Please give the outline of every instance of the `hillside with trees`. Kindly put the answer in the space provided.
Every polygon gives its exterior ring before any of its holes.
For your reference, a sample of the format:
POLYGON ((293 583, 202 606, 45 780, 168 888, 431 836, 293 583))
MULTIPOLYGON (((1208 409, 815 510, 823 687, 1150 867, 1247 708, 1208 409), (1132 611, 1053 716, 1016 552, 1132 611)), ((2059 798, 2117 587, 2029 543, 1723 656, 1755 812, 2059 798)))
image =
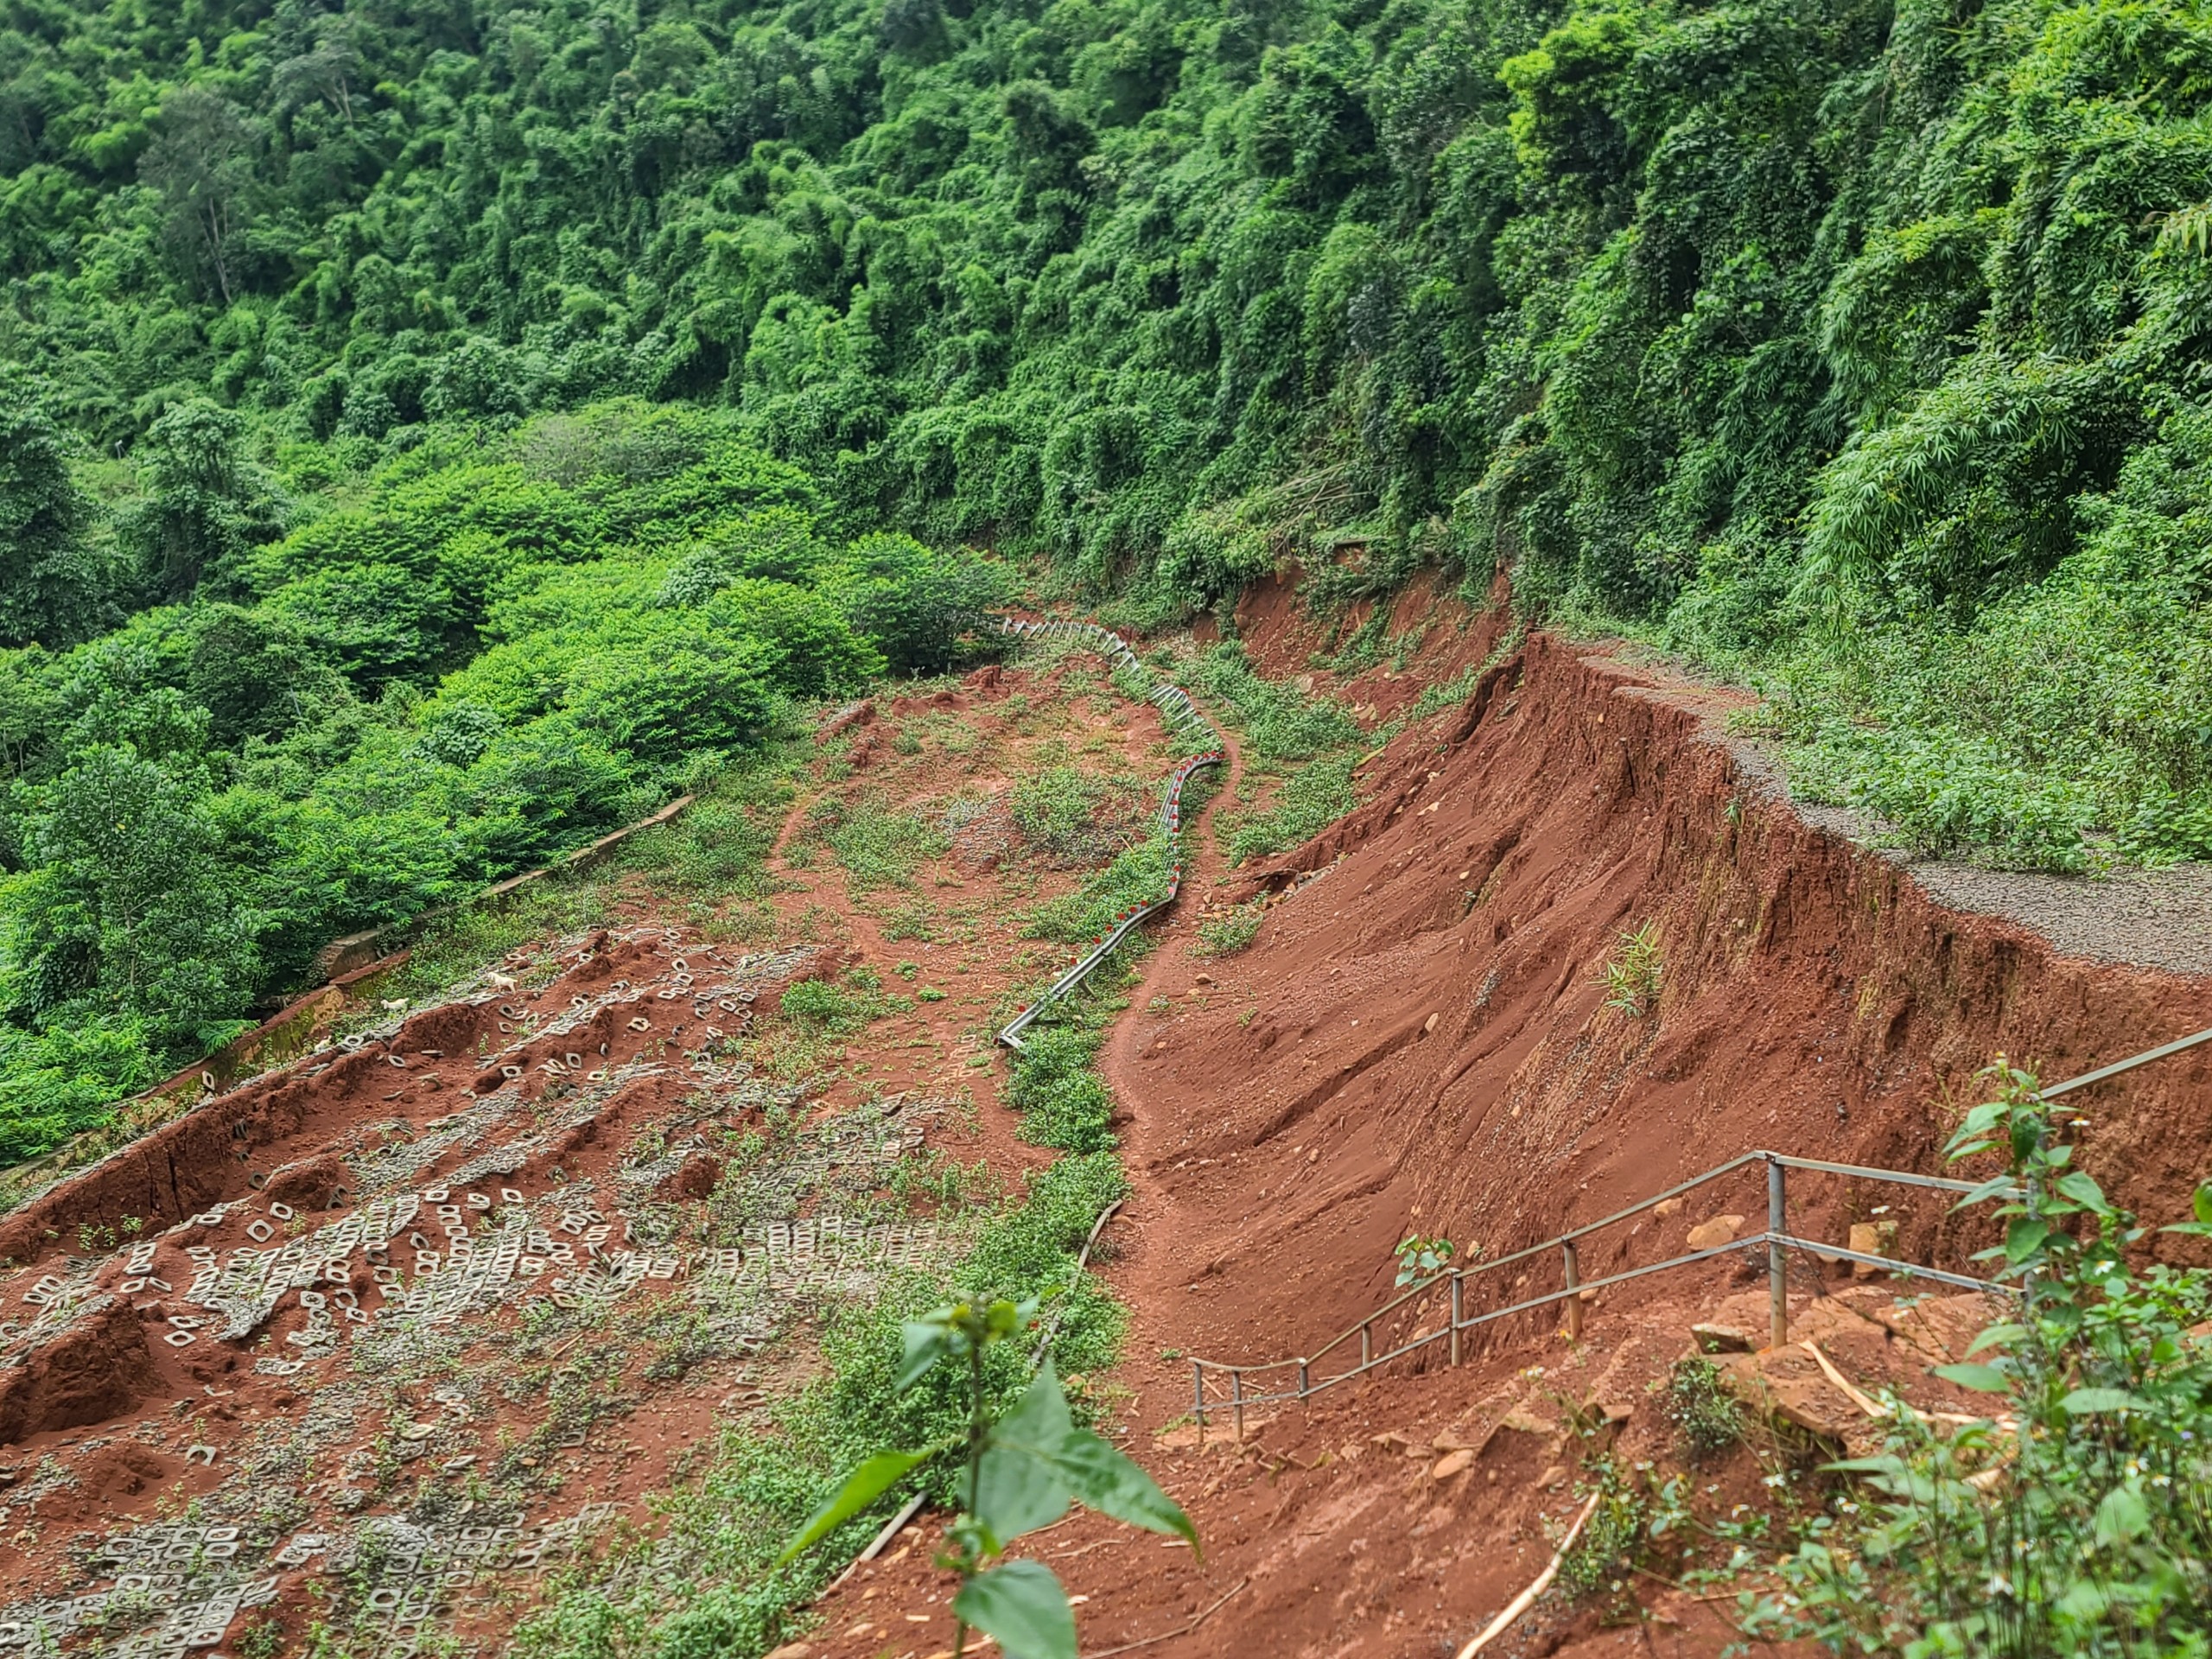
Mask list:
POLYGON ((1635 632, 1761 686, 1801 795, 1864 805, 1910 847, 2069 871, 2212 856, 2212 18, 2182 0, 1674 4, 842 0, 767 4, 13 3, 0 11, 0 731, 10 790, 0 807, 0 1156, 29 1154, 242 1021, 333 933, 404 916, 648 810, 760 741, 793 701, 846 696, 877 671, 938 669, 1004 578, 957 548, 986 548, 1133 623, 1184 617, 1340 532, 1370 543, 1358 570, 1313 561, 1308 597, 1326 604, 1440 565, 1478 591, 1502 562, 1529 616, 1635 632))

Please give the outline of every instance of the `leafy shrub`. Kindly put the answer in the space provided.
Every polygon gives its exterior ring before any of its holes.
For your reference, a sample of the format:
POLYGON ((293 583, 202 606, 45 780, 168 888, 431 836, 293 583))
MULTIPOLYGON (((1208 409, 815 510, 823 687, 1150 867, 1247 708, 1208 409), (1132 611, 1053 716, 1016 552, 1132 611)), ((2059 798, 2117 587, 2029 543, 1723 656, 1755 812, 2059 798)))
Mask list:
MULTIPOLYGON (((2020 1312, 1984 1330, 1962 1362, 1937 1368, 1937 1376, 1992 1397, 1986 1417, 1949 1426, 1905 1410, 1892 1416, 1882 1453, 1839 1465, 1865 1477, 1881 1497, 1866 1516, 1821 1516, 1780 1567, 1787 1591, 1760 1604, 1752 1633, 1808 1637, 1840 1653, 1910 1646, 1916 1650, 2043 1656, 2191 1651, 2212 1618, 2212 1592, 2199 1567, 2212 1550, 2212 1525, 2202 1501, 2212 1437, 2212 1351, 2193 1332, 2212 1312, 2212 1274, 2146 1261, 2150 1231, 2111 1203, 2076 1160, 2065 1128, 2082 1126, 2077 1111, 2041 1100, 2032 1075, 2000 1065, 1987 1074, 1997 1096, 1970 1111, 1948 1147, 1954 1160, 1997 1154, 2006 1173, 1967 1201, 1997 1204, 2005 1238, 1982 1256, 2023 1291, 2020 1312)), ((2212 1186, 2196 1193, 2194 1217, 2164 1231, 2212 1236, 2212 1186)))
POLYGON ((1742 1409, 1726 1387, 1719 1369, 1707 1360, 1694 1355, 1677 1362, 1669 1372, 1663 1399, 1663 1410, 1688 1455, 1694 1461, 1710 1458, 1736 1445, 1742 1433, 1742 1409))

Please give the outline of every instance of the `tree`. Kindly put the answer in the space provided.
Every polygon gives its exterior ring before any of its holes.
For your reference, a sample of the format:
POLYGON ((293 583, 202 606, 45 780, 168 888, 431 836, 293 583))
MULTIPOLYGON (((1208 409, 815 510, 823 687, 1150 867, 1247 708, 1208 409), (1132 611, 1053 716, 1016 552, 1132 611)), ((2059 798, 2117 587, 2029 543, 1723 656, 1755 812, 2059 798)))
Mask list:
POLYGON ((944 672, 962 660, 988 652, 974 637, 990 607, 1004 602, 1011 582, 1003 568, 965 551, 939 552, 905 535, 884 534, 863 537, 849 547, 825 575, 825 585, 857 631, 874 643, 895 673, 944 672))
POLYGON ((327 16, 315 19, 315 47, 277 65, 271 75, 270 88, 273 105, 287 113, 311 101, 322 100, 350 127, 353 120, 353 88, 363 73, 363 61, 354 41, 354 19, 343 16, 327 16))
POLYGON ((258 135, 245 113, 218 94, 196 86, 173 92, 161 108, 158 135, 140 159, 140 177, 163 198, 165 238, 190 275, 212 282, 225 307, 232 303, 241 244, 253 219, 258 135))
POLYGON ((92 507, 71 475, 67 442, 23 372, 9 365, 0 367, 0 646, 12 647, 35 642, 59 647, 88 637, 120 620, 110 571, 89 543, 92 507))
POLYGON ((205 581, 242 585, 244 556, 253 546, 273 538, 279 528, 275 507, 257 472, 238 454, 244 423, 238 415, 200 398, 173 407, 152 424, 136 453, 147 494, 124 512, 118 530, 125 546, 136 556, 143 578, 158 598, 172 601, 191 597, 205 581))
POLYGON ((34 1007, 55 1008, 90 992, 111 1007, 143 1018, 157 1046, 193 1043, 210 1024, 233 1015, 258 978, 257 932, 264 919, 217 853, 217 833, 204 808, 202 778, 189 763, 159 764, 125 744, 97 744, 77 753, 66 771, 39 790, 28 842, 41 867, 38 887, 18 909, 14 949, 35 988, 34 1007))

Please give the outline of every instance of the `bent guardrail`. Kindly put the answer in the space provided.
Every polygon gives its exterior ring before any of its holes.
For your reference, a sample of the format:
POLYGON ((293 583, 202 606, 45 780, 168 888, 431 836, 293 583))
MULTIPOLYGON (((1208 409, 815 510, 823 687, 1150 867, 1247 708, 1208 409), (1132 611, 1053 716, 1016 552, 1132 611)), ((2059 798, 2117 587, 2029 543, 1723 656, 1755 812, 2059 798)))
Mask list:
POLYGON ((1173 906, 1179 895, 1183 867, 1179 817, 1181 792, 1191 776, 1203 767, 1220 764, 1226 753, 1223 738, 1180 688, 1152 674, 1116 633, 1094 624, 1052 620, 1031 622, 1004 617, 1001 630, 1023 639, 1052 636, 1074 638, 1100 653, 1120 672, 1135 681, 1146 701, 1159 709, 1172 734, 1186 741, 1202 734, 1209 747, 1183 760, 1171 775, 1161 808, 1160 825, 1169 848, 1168 887, 1164 897, 1123 912, 1034 1002, 1022 1008, 997 1034, 997 1042, 1019 1051, 1021 1033, 1049 1007, 1065 998, 1086 980, 1128 934, 1151 916, 1173 906))
MULTIPOLYGON (((1794 1170, 1953 1192, 2018 1197, 2020 1188, 1755 1150, 1742 1154, 1599 1219, 1495 1260, 1441 1272, 1410 1287, 1311 1354, 1238 1365, 1192 1357, 1194 1412, 1202 1431, 1210 1413, 1230 1412, 1240 1436, 1247 1408, 1306 1399, 1439 1343, 1447 1344, 1449 1364, 1460 1363, 1465 1332, 1503 1319, 1563 1302, 1567 1335, 1580 1336, 1585 1294, 1650 1275, 1763 1248, 1767 1255, 1770 1343, 1778 1347, 1788 1342, 1787 1258, 1791 1250, 1851 1262, 1955 1287, 2018 1295, 2018 1287, 1910 1262, 1796 1236, 1788 1230, 1787 1172, 1794 1170), (1588 1281, 1580 1277, 1579 1245, 1587 1237, 1739 1170, 1760 1162, 1765 1166, 1768 1211, 1766 1228, 1751 1236, 1588 1281), (1471 1316, 1465 1310, 1467 1281, 1554 1251, 1560 1257, 1561 1287, 1471 1316), (1442 1290, 1450 1308, 1443 1322, 1377 1355, 1373 1350, 1376 1327, 1442 1290), (1360 1359, 1345 1369, 1316 1379, 1312 1368, 1357 1338, 1360 1359), (1246 1378, 1295 1373, 1288 1386, 1248 1392, 1246 1378), (1209 1374, 1227 1379, 1227 1396, 1207 1397, 1209 1374)), ((2040 1098, 2050 1099, 2212 1040, 2211 1028, 2041 1090, 2040 1098)))

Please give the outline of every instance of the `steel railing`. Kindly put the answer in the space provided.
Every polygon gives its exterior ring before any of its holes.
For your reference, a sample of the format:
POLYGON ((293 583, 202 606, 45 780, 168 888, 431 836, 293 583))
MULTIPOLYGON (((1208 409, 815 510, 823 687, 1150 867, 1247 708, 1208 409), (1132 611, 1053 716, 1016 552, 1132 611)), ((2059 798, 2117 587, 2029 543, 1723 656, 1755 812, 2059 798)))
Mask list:
MULTIPOLYGON (((1497 1320, 1564 1302, 1566 1333, 1579 1338, 1585 1297, 1605 1287, 1745 1252, 1765 1250, 1770 1295, 1770 1341, 1777 1347, 1788 1342, 1787 1256, 1792 1249, 1957 1287, 2017 1295, 2017 1287, 1796 1236, 1789 1232, 1787 1172, 1793 1170, 1951 1192, 2018 1198, 2023 1189, 2008 1183, 1980 1182, 1754 1150, 1744 1154, 1615 1212, 1538 1243, 1478 1265, 1445 1269, 1408 1287, 1311 1354, 1239 1365, 1192 1357, 1194 1410, 1202 1430, 1211 1412, 1229 1411, 1241 1436, 1247 1408, 1306 1399, 1439 1343, 1447 1344, 1449 1364, 1461 1363, 1465 1332, 1497 1320), (1768 1224, 1758 1234, 1585 1281, 1580 1273, 1580 1243, 1590 1236, 1756 1163, 1765 1166, 1768 1224), (1554 1252, 1560 1253, 1561 1287, 1471 1316, 1465 1311, 1465 1286, 1470 1280, 1554 1252), (1376 1354, 1376 1328, 1441 1289, 1448 1299, 1449 1311, 1442 1323, 1376 1354), (1316 1378, 1313 1368, 1357 1339, 1360 1358, 1348 1368, 1316 1378), (1246 1379, 1295 1373, 1287 1386, 1248 1392, 1246 1379), (1227 1378, 1227 1398, 1207 1398, 1208 1374, 1227 1378)), ((2048 1100, 2211 1041, 2211 1028, 2039 1090, 2039 1097, 2048 1100)))
POLYGON ((1047 1008, 1081 985, 1127 935, 1147 918, 1172 906, 1178 898, 1184 866, 1180 835, 1180 798, 1189 777, 1203 767, 1219 764, 1224 757, 1224 739, 1181 689, 1153 675, 1117 634, 1096 624, 1050 620, 1033 622, 1002 617, 1001 630, 1024 639, 1052 636, 1073 638, 1103 655, 1119 671, 1133 678, 1179 741, 1188 741, 1203 733, 1206 749, 1183 760, 1171 776, 1161 808, 1160 826, 1169 849, 1168 886, 1162 898, 1122 912, 1057 980, 997 1033, 997 1042, 1019 1051, 1021 1033, 1047 1008))

